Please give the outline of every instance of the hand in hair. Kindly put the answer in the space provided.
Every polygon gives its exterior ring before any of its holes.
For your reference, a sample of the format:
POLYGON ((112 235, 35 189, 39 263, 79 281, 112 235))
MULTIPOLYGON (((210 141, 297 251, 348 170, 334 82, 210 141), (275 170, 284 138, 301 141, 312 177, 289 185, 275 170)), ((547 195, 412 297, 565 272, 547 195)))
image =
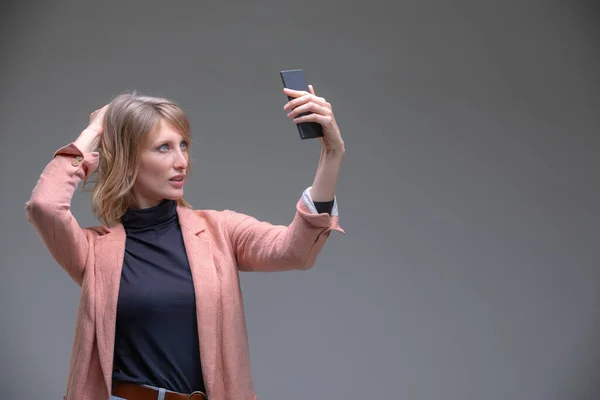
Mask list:
POLYGON ((108 104, 90 114, 90 123, 81 133, 74 143, 82 152, 93 152, 98 146, 100 141, 100 137, 103 131, 103 126, 104 116, 108 107, 108 104))

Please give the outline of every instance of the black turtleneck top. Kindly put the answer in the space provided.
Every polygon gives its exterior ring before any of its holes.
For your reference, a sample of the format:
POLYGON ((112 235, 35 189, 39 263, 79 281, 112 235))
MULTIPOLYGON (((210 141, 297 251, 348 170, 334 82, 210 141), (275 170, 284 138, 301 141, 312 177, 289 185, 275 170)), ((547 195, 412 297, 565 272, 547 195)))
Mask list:
POLYGON ((191 273, 176 212, 177 202, 165 200, 157 206, 145 209, 129 209, 121 220, 126 232, 125 253, 117 306, 117 312, 113 379, 141 384, 146 384, 182 393, 190 393, 196 390, 205 391, 201 369, 194 290, 191 273))
MULTIPOLYGON (((199 390, 205 392, 200 356, 194 290, 191 273, 177 215, 177 205, 175 201, 165 200, 157 206, 145 209, 129 209, 121 220, 126 232, 126 244, 117 307, 113 376, 115 380, 151 385, 182 393, 189 393, 199 390)), ((314 203, 318 213, 331 213, 334 201, 314 203)))

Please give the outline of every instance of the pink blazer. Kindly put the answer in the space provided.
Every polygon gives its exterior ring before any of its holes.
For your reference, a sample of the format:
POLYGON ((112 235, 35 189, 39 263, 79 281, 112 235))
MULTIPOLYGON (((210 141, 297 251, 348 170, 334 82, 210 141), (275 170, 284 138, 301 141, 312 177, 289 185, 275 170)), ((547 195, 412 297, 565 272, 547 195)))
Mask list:
MULTIPOLYGON (((203 375, 210 400, 247 400, 256 399, 251 376, 246 325, 238 271, 278 271, 311 268, 332 230, 344 233, 338 223, 337 212, 330 214, 317 214, 306 190, 297 203, 295 216, 289 226, 273 225, 233 211, 193 210, 179 206, 177 211, 192 274, 196 298, 199 338, 203 375)), ((56 261, 81 288, 81 292, 65 396, 65 400, 107 400, 110 395, 116 320, 116 309, 126 236, 122 225, 81 228, 70 211, 70 202, 79 182, 97 167, 98 153, 83 153, 72 143, 56 151, 52 161, 45 167, 26 205, 27 217, 56 261)))

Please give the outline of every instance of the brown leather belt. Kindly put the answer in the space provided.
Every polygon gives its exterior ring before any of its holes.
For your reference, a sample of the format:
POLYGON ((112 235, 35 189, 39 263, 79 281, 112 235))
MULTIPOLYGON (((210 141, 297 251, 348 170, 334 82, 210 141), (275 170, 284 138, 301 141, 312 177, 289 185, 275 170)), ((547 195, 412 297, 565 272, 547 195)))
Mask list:
MULTIPOLYGON (((115 382, 112 392, 113 395, 128 400, 158 400, 159 391, 155 389, 127 382, 115 382)), ((164 400, 209 400, 205 393, 198 391, 188 394, 167 391, 165 394, 164 400)))

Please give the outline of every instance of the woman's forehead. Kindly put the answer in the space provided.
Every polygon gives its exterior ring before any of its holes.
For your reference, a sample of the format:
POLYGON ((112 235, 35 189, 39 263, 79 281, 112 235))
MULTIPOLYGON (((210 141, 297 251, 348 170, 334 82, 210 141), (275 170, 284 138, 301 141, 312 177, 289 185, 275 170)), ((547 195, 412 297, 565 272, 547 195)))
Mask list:
POLYGON ((149 137, 150 141, 154 142, 158 141, 169 140, 178 140, 183 136, 174 126, 164 119, 161 119, 156 125, 154 129, 150 132, 149 137))

